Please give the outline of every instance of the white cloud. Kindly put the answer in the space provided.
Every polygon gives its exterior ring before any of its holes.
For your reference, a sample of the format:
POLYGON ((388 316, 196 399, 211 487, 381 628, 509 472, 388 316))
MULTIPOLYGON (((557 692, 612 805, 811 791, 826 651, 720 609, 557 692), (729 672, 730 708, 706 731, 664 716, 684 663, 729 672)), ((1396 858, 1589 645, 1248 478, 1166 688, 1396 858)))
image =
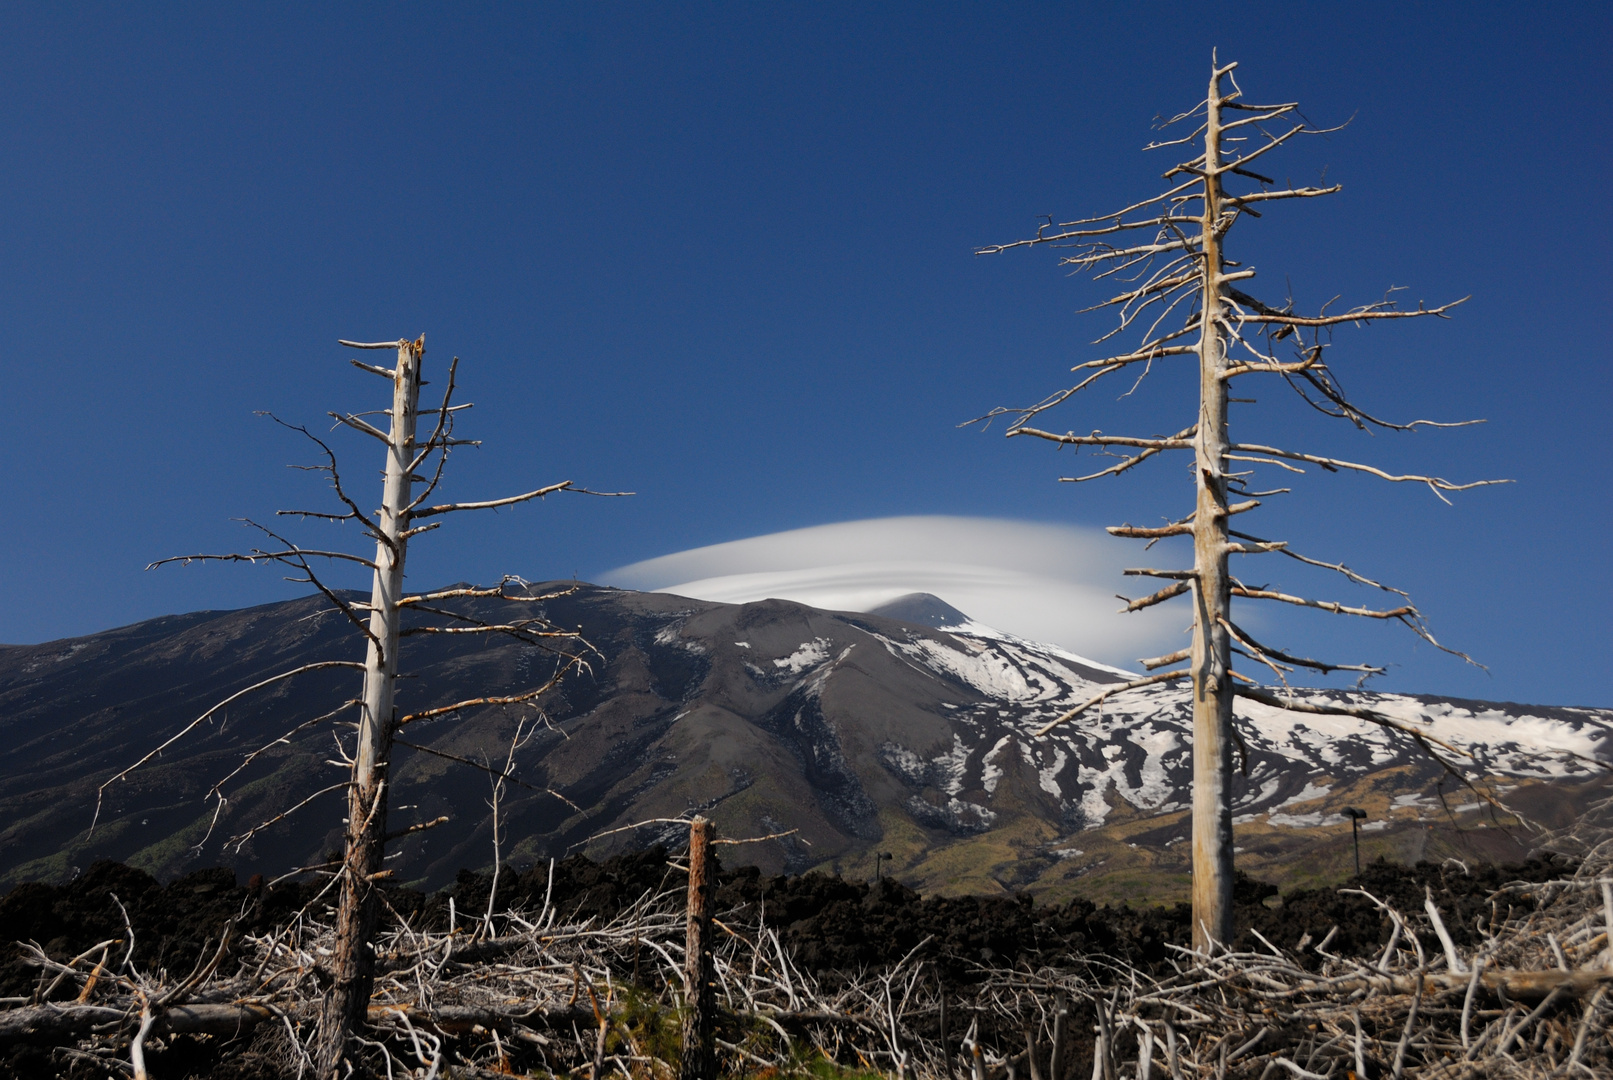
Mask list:
POLYGON ((1149 592, 1158 583, 1119 574, 1137 550, 1094 529, 1009 520, 944 516, 913 516, 853 521, 788 531, 683 551, 619 568, 600 576, 603 583, 735 604, 777 597, 831 610, 864 611, 912 591, 932 593, 976 620, 1021 637, 1052 643, 1104 663, 1134 667, 1136 659, 1184 646, 1186 609, 1154 609, 1129 615, 1117 614, 1116 592, 1134 596, 1149 592))

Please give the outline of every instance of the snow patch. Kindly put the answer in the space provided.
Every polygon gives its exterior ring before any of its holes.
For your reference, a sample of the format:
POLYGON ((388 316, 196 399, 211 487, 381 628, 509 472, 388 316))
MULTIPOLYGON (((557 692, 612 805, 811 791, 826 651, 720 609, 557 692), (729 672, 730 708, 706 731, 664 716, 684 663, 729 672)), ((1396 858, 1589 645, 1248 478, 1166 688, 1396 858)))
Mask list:
POLYGON ((970 755, 970 750, 955 732, 953 749, 933 759, 931 763, 940 773, 940 788, 951 797, 962 792, 967 763, 970 755))
POLYGON ((1343 823, 1346 819, 1342 816, 1318 811, 1307 814, 1295 814, 1273 813, 1268 816, 1267 821, 1269 825, 1297 828, 1312 828, 1343 823))
POLYGON ((1301 791, 1280 804, 1278 808, 1292 806, 1322 798, 1329 794, 1331 788, 1327 786, 1318 786, 1308 781, 1306 785, 1301 791))
POLYGON ((994 793, 1003 774, 1003 769, 995 763, 1001 752, 1012 739, 1013 735, 1004 735, 982 759, 982 786, 989 795, 994 793))
POLYGON ((1057 776, 1063 769, 1068 760, 1068 756, 1064 749, 1055 747, 1053 753, 1053 762, 1038 769, 1038 779, 1040 788, 1059 799, 1063 799, 1063 793, 1057 781, 1057 776))
POLYGON ((661 627, 655 634, 654 643, 661 646, 680 648, 693 653, 702 654, 707 650, 699 641, 686 639, 682 637, 681 633, 684 623, 682 619, 661 627))
POLYGON ((818 666, 828 659, 831 642, 827 639, 819 637, 799 645, 794 653, 786 657, 773 660, 774 667, 788 671, 791 674, 799 674, 808 669, 818 666))
POLYGON ((1088 829, 1100 827, 1112 809, 1105 796, 1109 784, 1094 783, 1084 789, 1080 802, 1080 809, 1088 829))
POLYGON ((898 744, 884 743, 879 748, 879 755, 881 763, 915 786, 923 786, 926 772, 926 765, 915 752, 898 744))

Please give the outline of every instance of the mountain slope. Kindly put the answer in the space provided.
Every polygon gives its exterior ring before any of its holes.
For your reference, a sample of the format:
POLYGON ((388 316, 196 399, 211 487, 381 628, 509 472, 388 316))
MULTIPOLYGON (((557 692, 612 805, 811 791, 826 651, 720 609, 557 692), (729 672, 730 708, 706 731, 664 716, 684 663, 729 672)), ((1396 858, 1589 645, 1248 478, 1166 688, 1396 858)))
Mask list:
MULTIPOLYGON (((515 754, 517 779, 502 801, 504 857, 521 865, 581 847, 596 854, 670 837, 679 827, 662 824, 589 837, 700 809, 730 838, 797 832, 732 850, 727 857, 781 870, 827 866, 871 874, 871 851, 891 851, 895 874, 919 888, 958 891, 1032 887, 1157 899, 1185 892, 1189 709, 1180 690, 1159 687, 1122 696, 1039 741, 1028 733, 1122 675, 1060 650, 992 632, 932 597, 904 597, 880 614, 831 613, 780 600, 731 605, 582 585, 546 606, 551 621, 580 627, 598 653, 588 673, 570 679, 532 711, 488 709, 407 729, 394 757, 393 828, 447 816, 448 823, 395 845, 397 878, 432 887, 492 860, 488 774, 451 758, 500 764, 522 719, 532 736, 515 754)), ((359 658, 361 642, 316 597, 244 610, 169 617, 71 641, 0 648, 0 883, 66 876, 98 857, 120 858, 161 875, 220 861, 268 875, 321 861, 341 838, 334 729, 327 721, 290 734, 356 693, 356 671, 314 671, 245 698, 107 792, 98 828, 88 835, 97 785, 145 754, 219 700, 278 671, 321 660, 359 658), (309 804, 234 850, 222 842, 308 798, 309 804), (228 783, 223 806, 204 796, 251 751, 286 735, 228 783)), ((1526 833, 1489 818, 1403 737, 1351 719, 1303 716, 1240 704, 1249 763, 1236 785, 1240 866, 1288 883, 1340 872, 1351 849, 1344 804, 1368 809, 1365 854, 1514 857, 1530 842, 1526 833)), ((1550 824, 1604 783, 1594 760, 1613 758, 1613 712, 1317 691, 1314 695, 1369 704, 1472 752, 1508 803, 1550 824)), ((511 693, 544 677, 546 655, 516 640, 430 636, 407 644, 398 707, 409 712, 483 693, 511 693)))

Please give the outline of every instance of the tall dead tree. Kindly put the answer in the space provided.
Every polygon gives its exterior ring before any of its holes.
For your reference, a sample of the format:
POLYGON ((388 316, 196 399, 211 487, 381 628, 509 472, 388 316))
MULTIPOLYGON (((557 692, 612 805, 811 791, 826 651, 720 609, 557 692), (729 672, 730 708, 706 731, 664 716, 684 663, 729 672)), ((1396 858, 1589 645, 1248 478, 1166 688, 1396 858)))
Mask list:
MULTIPOLYGON (((585 491, 566 481, 508 497, 476 502, 431 504, 453 448, 477 443, 454 436, 455 417, 470 404, 453 404, 458 358, 447 369, 445 388, 425 441, 417 439, 424 338, 383 343, 339 342, 352 349, 396 351, 396 365, 390 369, 352 359, 353 365, 393 383, 387 431, 355 413, 329 413, 336 423, 380 441, 387 448, 381 508, 370 514, 346 491, 332 447, 302 427, 291 426, 319 446, 325 463, 310 468, 327 474, 342 511, 282 510, 280 516, 358 523, 375 544, 374 557, 301 546, 252 521, 277 546, 227 554, 181 556, 151 564, 200 561, 271 562, 295 568, 297 580, 315 587, 367 640, 365 661, 326 660, 277 674, 220 702, 142 759, 101 786, 101 793, 244 695, 315 670, 336 667, 362 668, 361 694, 247 755, 239 768, 212 787, 215 826, 228 808, 225 785, 273 745, 357 709, 352 744, 341 744, 347 778, 316 793, 345 791, 347 806, 344 852, 332 879, 339 896, 329 983, 315 1036, 314 1057, 320 1076, 329 1077, 339 1069, 353 1031, 364 1026, 374 973, 371 946, 379 910, 377 884, 389 874, 383 868, 388 832, 388 777, 393 743, 404 726, 481 707, 530 705, 585 661, 586 644, 577 633, 550 624, 540 605, 560 594, 534 595, 515 577, 488 587, 466 586, 410 596, 403 589, 410 540, 441 525, 432 519, 453 513, 511 506, 563 491, 585 491), (546 680, 512 694, 476 697, 399 716, 395 701, 401 639, 415 634, 502 634, 550 652, 556 662, 546 680), (313 564, 321 559, 360 564, 373 573, 369 603, 348 599, 321 579, 313 564), (533 606, 533 617, 489 619, 445 604, 488 599, 533 606), (405 616, 419 617, 406 627, 405 616)), ((263 828, 313 800, 308 800, 230 839, 237 847, 263 828)), ((441 755, 481 769, 463 758, 441 755)), ((501 781, 509 775, 487 768, 501 781)), ((402 832, 430 827, 431 821, 402 832)))
POLYGON ((1192 453, 1195 508, 1183 518, 1155 528, 1112 527, 1112 535, 1154 540, 1190 536, 1194 553, 1191 570, 1131 569, 1124 573, 1168 581, 1157 593, 1127 602, 1122 611, 1138 611, 1187 594, 1193 601, 1192 647, 1143 662, 1148 670, 1184 662, 1187 666, 1112 686, 1039 730, 1040 735, 1120 692, 1177 680, 1190 680, 1193 715, 1192 889, 1195 949, 1231 941, 1233 866, 1231 786, 1235 696, 1298 711, 1357 716, 1407 733, 1432 753, 1432 738, 1371 710, 1303 701, 1288 693, 1285 675, 1297 669, 1358 672, 1364 679, 1384 669, 1366 664, 1339 664, 1297 657, 1258 643, 1233 620, 1232 598, 1268 601, 1399 623, 1442 650, 1406 594, 1360 576, 1343 565, 1299 555, 1285 541, 1264 539, 1232 527, 1229 520, 1288 490, 1252 491, 1244 463, 1301 472, 1306 464, 1428 486, 1438 496, 1499 481, 1455 483, 1433 476, 1399 475, 1371 466, 1279 447, 1235 442, 1229 432, 1228 409, 1234 380, 1255 374, 1280 378, 1317 410, 1363 429, 1461 426, 1421 420, 1398 424, 1372 416, 1349 401, 1325 359, 1333 328, 1391 319, 1441 317, 1462 301, 1403 311, 1389 298, 1334 314, 1297 312, 1292 302, 1271 305, 1246 292, 1257 271, 1228 257, 1224 242, 1243 216, 1260 217, 1264 204, 1334 195, 1341 187, 1282 187, 1256 169, 1256 161, 1302 135, 1322 133, 1298 116, 1298 103, 1252 104, 1243 101, 1230 65, 1213 63, 1206 100, 1160 126, 1197 123, 1192 133, 1144 149, 1203 148, 1164 173, 1168 189, 1109 214, 1041 226, 1033 237, 980 249, 981 255, 1044 244, 1074 249, 1060 264, 1121 283, 1118 292, 1089 309, 1116 308, 1119 325, 1098 339, 1100 343, 1140 328, 1141 340, 1132 348, 1075 366, 1080 381, 1030 407, 994 410, 985 417, 1011 416, 1008 436, 1030 436, 1073 447, 1099 447, 1121 460, 1109 467, 1063 480, 1081 482, 1121 474, 1159 454, 1192 453), (1136 372, 1136 382, 1173 357, 1196 360, 1199 401, 1196 418, 1166 438, 1060 433, 1031 426, 1041 414, 1118 371, 1136 372), (1396 602, 1382 609, 1315 600, 1245 583, 1231 573, 1231 555, 1277 554, 1341 574, 1351 581, 1396 594, 1396 602), (1234 653, 1263 666, 1284 686, 1276 693, 1231 666, 1234 653))
MULTIPOLYGON (((425 528, 411 524, 425 513, 411 495, 417 462, 416 425, 424 346, 423 337, 414 342, 398 341, 396 367, 389 373, 393 386, 390 430, 384 435, 387 451, 382 504, 371 526, 376 542, 363 689, 348 797, 348 825, 340 890, 331 986, 324 1003, 317 1061, 322 1074, 335 1070, 350 1030, 363 1024, 374 970, 368 948, 378 912, 372 884, 381 871, 387 815, 385 785, 395 720, 394 699, 398 669, 404 574, 408 539, 425 528)), ((381 433, 356 416, 346 422, 381 438, 381 433)), ((341 343, 361 348, 385 347, 341 343)))

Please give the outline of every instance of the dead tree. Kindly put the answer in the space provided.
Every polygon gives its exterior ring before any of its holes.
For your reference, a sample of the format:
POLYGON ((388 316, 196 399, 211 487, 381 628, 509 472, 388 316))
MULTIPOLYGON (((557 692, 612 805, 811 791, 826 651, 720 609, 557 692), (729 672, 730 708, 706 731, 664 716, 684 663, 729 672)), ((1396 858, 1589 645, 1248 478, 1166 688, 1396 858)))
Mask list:
POLYGON ((712 845, 715 831, 713 823, 697 814, 690 822, 688 901, 685 958, 685 1001, 681 1037, 682 1053, 679 1072, 680 1080, 714 1080, 717 1069, 712 1040, 715 1012, 712 924, 716 879, 712 845))
MULTIPOLYGON (((280 516, 358 523, 375 544, 374 557, 301 546, 251 521, 274 545, 239 553, 180 556, 152 564, 199 561, 266 562, 292 567, 298 575, 289 579, 312 585, 365 637, 365 661, 330 660, 281 673, 239 692, 209 710, 141 760, 101 785, 104 791, 245 694, 313 670, 337 666, 363 669, 361 695, 312 720, 302 722, 281 738, 246 756, 241 766, 212 788, 215 826, 229 805, 225 785, 272 745, 357 708, 353 743, 341 745, 346 778, 316 793, 346 792, 345 850, 331 882, 339 892, 328 976, 314 1054, 321 1077, 331 1077, 347 1051, 349 1034, 364 1024, 374 976, 372 942, 380 909, 376 885, 390 874, 382 867, 388 835, 388 773, 394 741, 404 726, 480 707, 530 705, 585 662, 586 644, 577 632, 555 627, 542 616, 541 603, 560 594, 535 595, 514 577, 488 587, 468 586, 415 595, 404 593, 406 558, 411 539, 439 527, 445 514, 517 505, 561 491, 585 491, 566 481, 505 498, 465 503, 429 503, 441 482, 452 449, 476 442, 454 436, 455 417, 470 405, 453 403, 458 357, 448 366, 445 389, 426 440, 417 439, 424 337, 411 341, 339 344, 358 350, 396 350, 396 366, 388 369, 353 359, 355 367, 390 380, 393 391, 386 432, 356 413, 330 413, 336 423, 381 441, 387 449, 383 497, 379 510, 367 514, 345 488, 332 447, 302 427, 293 427, 319 446, 325 463, 309 468, 326 473, 342 511, 278 511, 280 516), (540 684, 507 695, 478 697, 400 716, 395 704, 401 639, 414 634, 503 634, 550 652, 555 666, 540 684), (320 560, 356 563, 373 572, 369 603, 348 599, 320 578, 313 566, 320 560), (444 604, 486 598, 534 606, 534 617, 489 620, 444 604), (405 614, 425 620, 405 627, 405 614)), ((310 802, 311 798, 230 839, 239 846, 255 833, 310 802)), ((440 755, 506 779, 509 775, 452 755, 440 755)), ((398 832, 427 829, 442 819, 398 832)))
POLYGON ((1333 195, 1341 186, 1279 187, 1257 161, 1299 137, 1323 132, 1299 117, 1297 102, 1262 105, 1243 102, 1230 65, 1213 63, 1206 100, 1160 125, 1197 124, 1191 134, 1150 144, 1147 150, 1202 146, 1199 154, 1165 171, 1166 190, 1109 214, 1056 224, 1050 219, 1030 238, 980 249, 981 255, 1044 244, 1073 249, 1060 264, 1120 284, 1117 293, 1088 309, 1116 309, 1119 323, 1098 342, 1140 329, 1141 341, 1131 348, 1075 366, 1078 382, 1030 407, 994 410, 985 417, 1010 416, 1009 436, 1031 436, 1069 447, 1097 447, 1120 460, 1104 469, 1062 479, 1077 483, 1122 474, 1160 454, 1193 454, 1194 511, 1159 528, 1111 527, 1110 534, 1150 540, 1190 536, 1194 558, 1191 570, 1129 569, 1125 573, 1167 582, 1158 591, 1138 599, 1122 598, 1129 613, 1187 594, 1194 606, 1192 648, 1142 662, 1148 670, 1185 662, 1186 666, 1113 686, 1042 728, 1040 735, 1117 693, 1176 680, 1190 680, 1193 712, 1192 893, 1196 950, 1231 941, 1233 871, 1231 792, 1234 696, 1306 712, 1352 715, 1407 732, 1432 753, 1431 738, 1370 710, 1303 702, 1288 693, 1285 675, 1297 669, 1379 674, 1381 666, 1314 661, 1259 644, 1233 620, 1234 596, 1400 623, 1442 650, 1406 594, 1356 574, 1341 564, 1300 555, 1281 540, 1267 540, 1233 527, 1229 521, 1288 489, 1253 491, 1245 464, 1273 466, 1298 474, 1308 463, 1329 472, 1353 471, 1391 482, 1426 484, 1437 496, 1500 481, 1454 483, 1435 476, 1397 475, 1373 466, 1284 448, 1235 442, 1229 432, 1228 407, 1235 379, 1259 375, 1282 379, 1315 409, 1365 430, 1457 426, 1420 420, 1400 424, 1376 418, 1349 401, 1326 360, 1333 328, 1385 320, 1445 316, 1457 303, 1403 310, 1390 297, 1337 313, 1296 311, 1292 301, 1270 305, 1247 292, 1257 271, 1228 257, 1224 246, 1230 230, 1246 215, 1257 218, 1273 202, 1333 195), (1056 432, 1032 426, 1041 414, 1116 372, 1132 373, 1136 382, 1178 357, 1197 360, 1198 416, 1165 438, 1056 432), (1278 554, 1396 595, 1390 606, 1374 608, 1317 600, 1245 583, 1231 573, 1230 555, 1278 554), (1284 687, 1276 693, 1231 666, 1234 653, 1265 667, 1284 687))

